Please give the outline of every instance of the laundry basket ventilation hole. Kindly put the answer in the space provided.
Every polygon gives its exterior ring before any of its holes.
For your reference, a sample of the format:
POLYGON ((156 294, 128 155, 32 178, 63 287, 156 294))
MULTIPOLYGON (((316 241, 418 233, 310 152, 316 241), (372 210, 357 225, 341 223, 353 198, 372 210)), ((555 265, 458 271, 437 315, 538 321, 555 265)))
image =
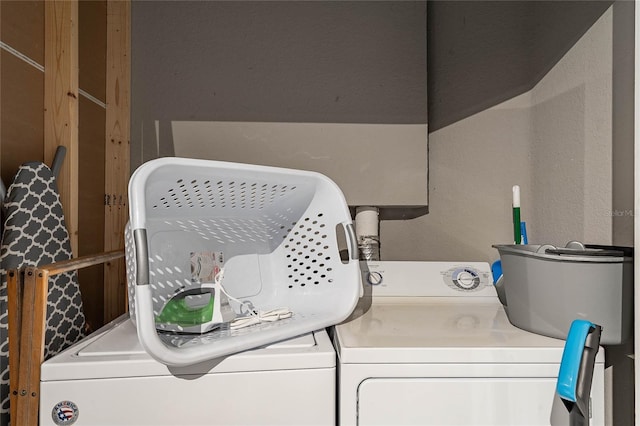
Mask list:
POLYGON ((256 209, 260 210, 296 189, 296 186, 251 182, 253 183, 220 180, 216 182, 208 180, 202 181, 195 179, 188 181, 179 178, 173 187, 168 188, 165 194, 161 196, 152 205, 153 209, 190 208, 207 208, 256 209))
POLYGON ((319 213, 315 218, 304 217, 289 230, 284 246, 287 262, 289 284, 288 288, 301 287, 333 282, 332 269, 329 265, 332 258, 331 253, 338 250, 330 242, 327 224, 322 220, 323 213, 319 213))

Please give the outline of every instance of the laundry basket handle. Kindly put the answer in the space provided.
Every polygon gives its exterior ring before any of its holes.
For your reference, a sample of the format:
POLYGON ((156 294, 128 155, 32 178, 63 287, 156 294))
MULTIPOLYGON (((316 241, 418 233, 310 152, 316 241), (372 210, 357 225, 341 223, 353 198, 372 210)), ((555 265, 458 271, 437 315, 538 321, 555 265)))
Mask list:
POLYGON ((136 269, 136 283, 145 285, 149 283, 149 270, 147 242, 147 234, 145 229, 137 229, 133 231, 133 236, 135 243, 135 261, 138 266, 136 269))
POLYGON ((350 259, 355 260, 359 259, 358 248, 357 243, 357 239, 353 225, 353 224, 349 223, 344 226, 346 231, 346 235, 348 242, 349 247, 350 259))

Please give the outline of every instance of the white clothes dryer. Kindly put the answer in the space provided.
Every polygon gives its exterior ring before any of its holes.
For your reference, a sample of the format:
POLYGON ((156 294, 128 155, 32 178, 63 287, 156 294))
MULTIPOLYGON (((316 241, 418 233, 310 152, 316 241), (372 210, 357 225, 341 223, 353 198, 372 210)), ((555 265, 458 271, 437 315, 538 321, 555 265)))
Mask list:
MULTIPOLYGON (((339 358, 338 407, 340 425, 390 425, 527 426, 549 425, 552 410, 563 410, 555 394, 555 387, 564 345, 563 340, 549 338, 521 330, 510 324, 493 286, 489 265, 485 263, 415 262, 370 262, 363 265, 365 296, 350 319, 335 327, 333 338, 339 358)), ((604 353, 602 349, 598 352, 593 378, 590 425, 604 426, 604 353)))
POLYGON ((335 397, 336 355, 325 329, 258 349, 183 368, 169 368, 151 358, 144 350, 138 341, 135 327, 126 314, 92 335, 42 364, 41 373, 40 425, 73 424, 59 416, 75 416, 76 425, 290 425, 335 425, 335 397))

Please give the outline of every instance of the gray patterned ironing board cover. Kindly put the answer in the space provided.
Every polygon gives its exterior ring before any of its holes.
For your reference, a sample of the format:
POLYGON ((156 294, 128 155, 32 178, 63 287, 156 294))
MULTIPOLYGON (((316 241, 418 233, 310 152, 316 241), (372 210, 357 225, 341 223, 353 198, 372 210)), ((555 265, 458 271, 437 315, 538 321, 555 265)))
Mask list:
MULTIPOLYGON (((65 225, 61 201, 57 191, 56 179, 50 168, 43 163, 33 162, 21 166, 8 190, 3 209, 4 227, 2 234, 0 259, 0 425, 9 425, 9 390, 7 288, 6 274, 7 270, 24 266, 40 266, 71 258, 71 249, 69 236, 65 225)), ((47 304, 47 322, 45 338, 45 359, 54 355, 84 337, 85 320, 76 272, 55 275, 49 281, 49 290, 47 304)))

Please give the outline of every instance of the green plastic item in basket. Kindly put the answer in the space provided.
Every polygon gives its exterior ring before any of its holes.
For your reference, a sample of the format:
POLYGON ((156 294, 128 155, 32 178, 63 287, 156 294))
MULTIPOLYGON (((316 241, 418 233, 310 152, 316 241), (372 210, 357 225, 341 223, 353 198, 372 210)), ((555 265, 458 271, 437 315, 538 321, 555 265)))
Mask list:
POLYGON ((207 305, 199 307, 191 307, 187 302, 187 295, 180 298, 173 298, 169 300, 161 312, 156 318, 156 322, 174 324, 184 327, 199 325, 211 321, 213 318, 214 298, 210 296, 207 305))
POLYGON ((183 290, 177 293, 167 301, 160 312, 155 318, 156 324, 162 325, 162 330, 182 333, 205 333, 217 328, 222 324, 235 319, 235 314, 229 304, 227 297, 212 283, 205 283, 198 286, 183 290))

